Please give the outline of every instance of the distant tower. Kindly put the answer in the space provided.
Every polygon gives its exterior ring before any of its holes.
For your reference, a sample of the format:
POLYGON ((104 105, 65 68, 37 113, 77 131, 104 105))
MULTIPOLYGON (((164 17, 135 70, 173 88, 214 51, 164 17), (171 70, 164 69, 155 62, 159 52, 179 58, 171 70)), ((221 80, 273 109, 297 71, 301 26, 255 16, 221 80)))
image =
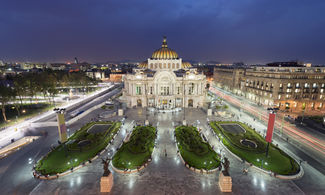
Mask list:
POLYGON ((76 56, 75 59, 75 63, 78 64, 79 64, 79 62, 76 56))

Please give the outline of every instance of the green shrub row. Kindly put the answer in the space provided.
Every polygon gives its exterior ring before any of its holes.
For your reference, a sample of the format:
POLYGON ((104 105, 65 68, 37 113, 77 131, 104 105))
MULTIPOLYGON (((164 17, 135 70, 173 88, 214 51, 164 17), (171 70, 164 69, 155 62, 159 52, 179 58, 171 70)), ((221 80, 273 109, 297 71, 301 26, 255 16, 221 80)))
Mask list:
POLYGON ((202 169, 209 170, 217 168, 220 164, 220 159, 218 155, 211 147, 208 143, 203 142, 202 138, 196 128, 192 126, 180 126, 175 129, 175 134, 178 146, 179 151, 182 157, 187 164, 191 167, 198 169, 202 169))
POLYGON ((112 162, 115 167, 122 170, 129 169, 135 169, 143 165, 150 158, 154 148, 156 136, 156 129, 152 126, 137 126, 133 131, 131 136, 128 142, 124 143, 114 156, 112 162))

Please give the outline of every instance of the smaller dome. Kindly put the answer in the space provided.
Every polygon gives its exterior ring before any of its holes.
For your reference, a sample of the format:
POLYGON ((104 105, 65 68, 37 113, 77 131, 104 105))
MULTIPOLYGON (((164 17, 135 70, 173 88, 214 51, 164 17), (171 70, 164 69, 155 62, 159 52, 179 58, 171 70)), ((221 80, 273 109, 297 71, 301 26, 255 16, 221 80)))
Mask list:
POLYGON ((148 66, 147 62, 145 61, 143 62, 142 62, 137 66, 140 68, 147 68, 148 66))
POLYGON ((182 68, 189 68, 193 66, 188 62, 182 62, 182 68))
POLYGON ((162 46, 161 48, 153 52, 152 57, 150 58, 155 59, 177 59, 179 58, 177 53, 173 50, 167 47, 167 41, 165 36, 163 40, 162 46))

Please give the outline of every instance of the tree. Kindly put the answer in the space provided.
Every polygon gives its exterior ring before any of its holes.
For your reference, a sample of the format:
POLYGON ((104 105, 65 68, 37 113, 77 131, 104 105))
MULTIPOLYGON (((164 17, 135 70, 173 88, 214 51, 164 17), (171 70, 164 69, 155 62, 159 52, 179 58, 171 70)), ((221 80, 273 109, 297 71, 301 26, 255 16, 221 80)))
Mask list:
POLYGON ((23 103, 23 97, 27 95, 27 88, 28 88, 26 80, 23 76, 19 75, 13 78, 13 80, 14 88, 15 92, 18 97, 20 101, 21 106, 23 103))
POLYGON ((27 83, 28 94, 30 97, 30 103, 32 103, 32 100, 35 95, 36 95, 38 88, 38 86, 36 80, 37 76, 34 74, 28 74, 26 79, 27 83))
POLYGON ((14 105, 17 112, 18 116, 20 116, 20 108, 22 104, 22 102, 19 102, 19 96, 17 94, 19 93, 17 89, 13 88, 11 94, 11 98, 13 101, 13 105, 14 105))
POLYGON ((6 112, 5 106, 7 105, 10 100, 12 96, 12 90, 10 86, 3 84, 0 83, 0 99, 2 115, 5 122, 7 121, 6 112))
POLYGON ((58 94, 58 90, 57 89, 53 84, 49 89, 48 91, 52 99, 54 106, 55 104, 55 100, 54 99, 56 94, 58 94))

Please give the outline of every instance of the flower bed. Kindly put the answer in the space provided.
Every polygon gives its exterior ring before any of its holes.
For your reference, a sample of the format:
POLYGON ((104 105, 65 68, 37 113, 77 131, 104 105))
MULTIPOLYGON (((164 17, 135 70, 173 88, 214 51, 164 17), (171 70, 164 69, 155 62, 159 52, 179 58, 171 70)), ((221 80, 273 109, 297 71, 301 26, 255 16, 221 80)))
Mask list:
POLYGON ((300 172, 300 167, 296 161, 291 157, 273 144, 270 144, 269 149, 268 157, 266 157, 266 149, 267 143, 263 137, 257 133, 252 129, 246 125, 242 123, 238 122, 226 121, 219 121, 217 122, 210 122, 210 125, 213 129, 222 142, 229 150, 240 158, 252 164, 265 170, 271 171, 277 174, 286 175, 294 175, 300 172), (224 124, 234 124, 239 125, 247 131, 245 132, 235 134, 225 130, 222 126, 224 124), (242 140, 249 140, 255 143, 257 147, 252 147, 249 145, 242 144, 242 140))

